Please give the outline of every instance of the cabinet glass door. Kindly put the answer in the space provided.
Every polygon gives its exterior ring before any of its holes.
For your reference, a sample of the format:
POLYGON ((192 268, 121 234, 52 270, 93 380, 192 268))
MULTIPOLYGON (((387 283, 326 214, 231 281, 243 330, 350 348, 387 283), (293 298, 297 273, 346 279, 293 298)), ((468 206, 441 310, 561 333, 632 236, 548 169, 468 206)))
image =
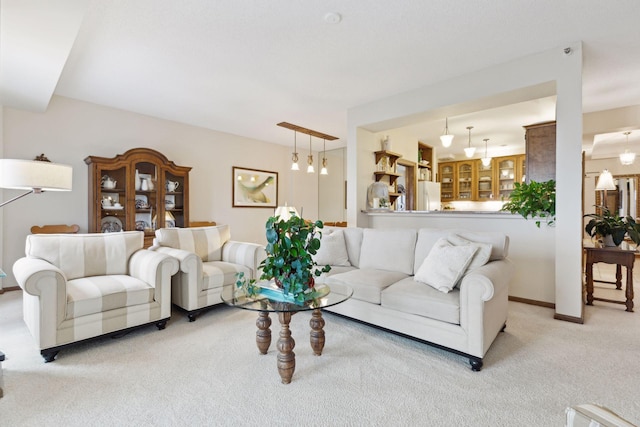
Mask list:
POLYGON ((449 201, 453 200, 454 196, 454 168, 452 164, 440 164, 439 166, 441 187, 441 201, 449 201))
POLYGON ((137 162, 135 165, 134 187, 135 191, 135 230, 145 231, 145 236, 153 236, 155 229, 162 227, 163 222, 158 222, 157 214, 162 212, 159 205, 157 174, 157 169, 155 164, 147 162, 137 162))
POLYGON ((184 215, 185 198, 184 197, 184 177, 174 175, 169 172, 165 173, 165 190, 164 194, 165 202, 165 227, 171 228, 174 227, 185 227, 184 215))
POLYGON ((501 158, 498 162, 498 171, 499 199, 508 199, 514 188, 514 184, 516 181, 516 159, 513 157, 507 157, 505 158, 501 158))
POLYGON ((93 203, 100 203, 95 212, 100 212, 99 217, 99 226, 101 232, 118 232, 126 230, 126 193, 125 188, 127 180, 126 177, 127 169, 125 166, 115 169, 108 169, 104 168, 100 170, 100 184, 99 197, 93 203))
POLYGON ((473 169, 472 163, 468 162, 461 162, 457 165, 458 167, 458 199, 463 200, 471 200, 472 198, 473 169))
POLYGON ((481 161, 478 161, 477 166, 478 173, 477 176, 477 200, 482 201, 494 200, 493 185, 493 175, 494 177, 493 160, 488 166, 484 166, 481 161))

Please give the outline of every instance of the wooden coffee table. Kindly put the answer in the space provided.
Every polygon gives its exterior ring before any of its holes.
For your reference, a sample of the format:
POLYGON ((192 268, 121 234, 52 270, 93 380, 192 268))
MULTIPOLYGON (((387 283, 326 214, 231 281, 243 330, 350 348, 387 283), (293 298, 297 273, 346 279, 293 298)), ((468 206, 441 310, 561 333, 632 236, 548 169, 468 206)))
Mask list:
POLYGON ((341 291, 345 293, 330 292, 325 296, 308 302, 302 305, 271 300, 264 296, 247 297, 246 295, 238 295, 236 285, 228 285, 223 287, 221 296, 224 303, 230 306, 258 312, 256 323, 258 329, 256 333, 256 344, 261 354, 266 354, 271 344, 271 322, 270 313, 277 313, 281 328, 277 345, 278 350, 277 363, 278 370, 283 384, 290 384, 295 368, 295 355, 293 351, 295 344, 289 326, 293 314, 302 311, 313 311, 310 322, 310 343, 315 355, 321 356, 325 342, 324 322, 321 309, 341 303, 350 298, 353 292, 351 288, 341 291))

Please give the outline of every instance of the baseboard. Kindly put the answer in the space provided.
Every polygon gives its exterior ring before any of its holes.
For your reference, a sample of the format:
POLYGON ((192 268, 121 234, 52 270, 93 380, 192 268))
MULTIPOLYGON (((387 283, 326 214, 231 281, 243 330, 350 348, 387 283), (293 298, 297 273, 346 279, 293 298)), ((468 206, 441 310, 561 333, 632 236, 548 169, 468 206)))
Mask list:
POLYGON ((513 296, 509 296, 508 298, 510 302, 511 301, 523 303, 533 305, 540 306, 542 307, 555 309, 555 304, 553 303, 534 300, 518 297, 513 296))
POLYGON ((584 319, 582 317, 578 317, 566 315, 555 313, 554 315, 554 319, 559 320, 566 321, 574 323, 582 324, 584 323, 584 319))
POLYGON ((16 291, 22 289, 18 286, 12 286, 14 287, 0 288, 0 295, 1 295, 6 292, 12 291, 16 291))

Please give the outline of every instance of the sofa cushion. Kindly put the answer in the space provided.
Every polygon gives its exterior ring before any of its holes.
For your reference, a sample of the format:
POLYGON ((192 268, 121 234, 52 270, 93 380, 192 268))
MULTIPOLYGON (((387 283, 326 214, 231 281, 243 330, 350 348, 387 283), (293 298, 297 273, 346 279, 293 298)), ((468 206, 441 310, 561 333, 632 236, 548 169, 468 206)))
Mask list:
POLYGON ((477 248, 477 250, 472 259, 467 269, 468 270, 473 270, 482 266, 486 264, 489 260, 491 255, 492 249, 492 245, 488 243, 483 243, 473 242, 462 237, 456 234, 450 234, 447 238, 448 242, 455 246, 459 246, 470 245, 477 248))
POLYGON ((184 228, 164 228, 156 230, 155 244, 162 246, 180 249, 195 253, 200 257, 203 262, 218 261, 222 261, 222 249, 224 244, 230 240, 230 229, 228 225, 222 225, 220 226, 184 228))
POLYGON ((356 269, 356 267, 350 266, 332 266, 331 270, 327 273, 323 273, 319 276, 315 276, 315 284, 326 284, 326 279, 331 276, 351 271, 356 269))
POLYGON ((92 276, 128 274, 129 260, 132 254, 143 247, 144 234, 141 230, 117 233, 63 234, 42 234, 28 235, 26 241, 26 256, 45 260, 62 270, 68 280, 92 276))
POLYGON ((336 228, 322 230, 321 244, 319 249, 313 257, 314 261, 319 265, 344 266, 350 266, 343 230, 336 228))
POLYGON ((375 304, 380 304, 380 294, 383 289, 394 283, 407 277, 408 275, 398 272, 378 270, 374 269, 361 268, 342 273, 326 277, 325 283, 333 290, 339 293, 344 293, 347 285, 353 289, 352 298, 375 304))
POLYGON ((106 275, 74 279, 67 282, 67 319, 98 313, 102 313, 110 310, 142 304, 151 303, 154 299, 154 288, 142 281, 133 277, 125 275, 106 275))
POLYGON ((363 230, 363 235, 359 266, 365 269, 373 269, 400 272, 409 275, 413 273, 414 254, 416 241, 416 231, 411 229, 370 229, 368 228, 363 230))
POLYGON ((447 239, 442 238, 437 241, 428 255, 415 275, 415 280, 426 284, 442 292, 447 293, 451 291, 456 285, 465 272, 475 254, 478 250, 478 247, 470 245, 456 246, 452 245, 447 239))
POLYGON ((347 227, 342 229, 344 235, 349 261, 352 266, 359 267, 359 263, 363 236, 363 228, 355 227, 347 227))
POLYGON ((455 234, 467 240, 474 242, 492 244, 490 261, 503 259, 508 256, 509 237, 502 232, 480 231, 471 231, 459 229, 447 229, 423 228, 418 230, 418 234, 415 251, 414 267, 416 272, 421 265, 423 261, 429 253, 435 242, 441 238, 445 238, 453 234, 455 234))
POLYGON ((411 314, 413 314, 453 324, 460 324, 460 294, 458 288, 449 293, 442 293, 433 288, 416 281, 411 277, 405 279, 393 284, 382 291, 381 296, 381 305, 387 308, 411 314))
POLYGON ((251 277, 252 273, 250 268, 237 264, 220 261, 204 262, 203 265, 203 290, 218 288, 227 285, 235 284, 237 279, 237 273, 241 272, 245 273, 245 277, 251 277))

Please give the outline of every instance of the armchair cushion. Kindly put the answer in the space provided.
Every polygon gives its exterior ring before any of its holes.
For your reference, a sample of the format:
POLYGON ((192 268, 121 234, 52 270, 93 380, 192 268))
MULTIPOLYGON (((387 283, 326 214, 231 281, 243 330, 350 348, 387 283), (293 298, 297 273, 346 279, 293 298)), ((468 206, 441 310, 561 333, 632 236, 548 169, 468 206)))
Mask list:
POLYGON ((120 308, 153 302, 155 288, 136 278, 124 275, 110 275, 108 276, 98 276, 74 279, 67 282, 67 308, 66 319, 69 319, 120 308))
POLYGON ((239 272, 244 272, 246 277, 252 277, 252 270, 248 267, 237 264, 219 261, 217 262, 211 262, 203 263, 203 290, 218 288, 220 288, 225 285, 235 284, 237 278, 236 274, 239 272))
POLYGON ((25 253, 27 257, 42 259, 59 268, 68 280, 84 277, 107 275, 128 275, 128 263, 132 254, 143 247, 144 234, 137 231, 119 233, 93 234, 36 234, 27 236, 25 253))
POLYGON ((230 229, 228 225, 222 225, 220 226, 184 228, 164 228, 156 230, 155 244, 161 246, 179 249, 194 253, 199 256, 203 262, 218 261, 222 260, 222 249, 225 243, 230 240, 230 229))

